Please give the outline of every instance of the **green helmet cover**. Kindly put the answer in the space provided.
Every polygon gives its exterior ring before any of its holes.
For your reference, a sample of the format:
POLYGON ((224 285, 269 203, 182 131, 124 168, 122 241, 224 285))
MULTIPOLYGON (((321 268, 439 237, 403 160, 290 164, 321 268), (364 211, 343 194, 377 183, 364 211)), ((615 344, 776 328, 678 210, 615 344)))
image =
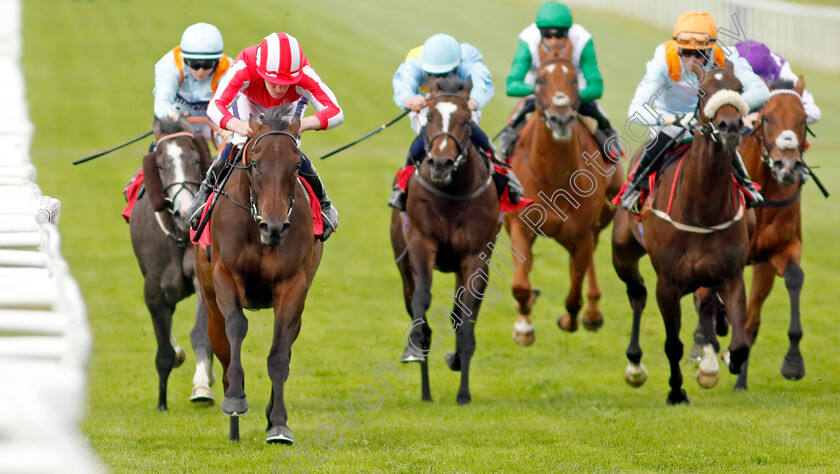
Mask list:
POLYGON ((539 28, 563 28, 567 29, 571 27, 573 23, 572 15, 568 7, 562 3, 554 1, 546 1, 539 9, 536 16, 536 26, 539 28))

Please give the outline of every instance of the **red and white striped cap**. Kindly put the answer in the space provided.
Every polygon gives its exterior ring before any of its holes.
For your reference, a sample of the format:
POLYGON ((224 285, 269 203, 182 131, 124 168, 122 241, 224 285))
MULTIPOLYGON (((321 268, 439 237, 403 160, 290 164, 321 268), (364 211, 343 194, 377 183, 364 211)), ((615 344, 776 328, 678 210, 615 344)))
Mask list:
POLYGON ((285 85, 297 84, 303 77, 302 73, 303 53, 298 41, 292 35, 285 33, 272 33, 264 38, 258 47, 256 52, 257 70, 261 77, 272 84, 285 85))

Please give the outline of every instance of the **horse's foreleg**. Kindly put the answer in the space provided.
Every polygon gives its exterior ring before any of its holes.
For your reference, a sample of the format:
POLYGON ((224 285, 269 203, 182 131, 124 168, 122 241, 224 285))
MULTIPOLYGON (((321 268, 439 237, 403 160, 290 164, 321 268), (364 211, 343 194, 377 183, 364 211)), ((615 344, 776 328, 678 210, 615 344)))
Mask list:
POLYGON ((729 348, 729 369, 732 374, 739 374, 748 358, 750 347, 750 343, 746 329, 746 300, 745 287, 742 274, 739 274, 726 282, 717 292, 723 296, 727 314, 732 328, 732 335, 729 348))
POLYGON ((421 401, 431 401, 431 393, 428 373, 427 356, 438 347, 431 348, 431 330, 426 319, 426 314, 431 304, 431 289, 433 268, 436 256, 436 247, 430 242, 417 237, 415 244, 408 247, 411 264, 411 277, 414 283, 414 291, 411 296, 410 303, 412 322, 406 330, 406 346, 401 360, 403 363, 410 362, 421 362, 421 401))
POLYGON ((229 346, 229 364, 225 371, 225 377, 228 383, 222 405, 222 412, 231 416, 242 416, 250 409, 244 390, 244 371, 241 361, 241 349, 243 341, 248 329, 248 323, 238 299, 236 283, 228 270, 218 265, 213 272, 213 284, 216 296, 216 303, 221 314, 224 318, 224 330, 229 346))
POLYGON ((560 329, 571 332, 577 331, 578 325, 578 314, 582 306, 582 299, 583 279, 588 269, 593 263, 593 254, 594 246, 591 234, 589 238, 576 242, 571 249, 570 268, 570 287, 565 302, 565 306, 567 313, 557 318, 557 323, 560 329))
MULTIPOLYGON (((745 311, 747 315, 745 325, 746 336, 751 346, 755 343, 756 338, 760 328, 762 307, 764 302, 769 295, 774 284, 776 273, 772 265, 768 262, 758 262, 753 265, 753 274, 748 304, 745 311)), ((749 360, 745 360, 735 382, 734 390, 748 390, 748 370, 749 360)), ((730 360, 732 359, 727 355, 730 360)))
POLYGON ((471 360, 476 348, 475 327, 482 299, 489 296, 494 305, 500 297, 500 291, 494 282, 495 292, 488 294, 486 290, 489 282, 488 267, 487 263, 476 256, 472 255, 463 258, 457 279, 458 285, 456 305, 462 309, 462 319, 456 327, 456 355, 459 362, 461 377, 460 384, 456 399, 459 406, 471 402, 471 395, 469 387, 469 372, 471 360))
POLYGON ((715 320, 717 313, 718 300, 715 292, 707 288, 701 288, 694 294, 696 307, 699 317, 698 327, 694 335, 695 344, 691 351, 690 360, 695 360, 691 357, 695 354, 695 349, 699 352, 697 360, 700 362, 695 377, 702 388, 713 388, 719 380, 719 365, 717 356, 720 346, 715 333, 715 320))
MULTIPOLYGON (((196 369, 193 380, 193 386, 190 401, 196 403, 212 403, 214 398, 211 386, 215 380, 215 376, 213 372, 213 355, 208 332, 208 314, 203 302, 201 291, 196 292, 197 301, 194 326, 190 334, 192 348, 196 356, 196 369)), ((199 288, 196 277, 195 282, 195 288, 199 288)))
POLYGON ((176 352, 172 340, 172 318, 174 306, 167 303, 162 290, 157 284, 148 279, 144 282, 144 298, 153 323, 157 345, 155 363, 159 381, 157 411, 168 411, 167 398, 167 392, 168 378, 172 370, 176 365, 176 352))
POLYGON ((629 344, 626 353, 629 363, 625 373, 625 379, 628 384, 634 387, 638 387, 644 384, 647 378, 647 372, 641 361, 643 353, 640 346, 639 337, 641 316, 646 304, 647 293, 643 279, 639 270, 638 262, 645 250, 635 241, 629 230, 620 223, 627 223, 627 212, 617 214, 613 236, 613 265, 619 278, 625 283, 626 289, 632 312, 632 326, 629 344))
POLYGON ((795 260, 791 260, 788 264, 784 271, 785 284, 789 294, 791 309, 791 317, 788 332, 790 345, 781 367, 781 373, 787 380, 798 380, 804 377, 805 373, 805 367, 803 358, 800 351, 799 344, 803 334, 800 318, 800 294, 804 279, 804 273, 799 265, 795 260))
POLYGON ((510 263, 514 266, 514 272, 512 284, 512 291, 515 299, 518 316, 514 326, 513 339, 519 346, 528 346, 534 343, 535 337, 535 329, 530 316, 533 307, 539 294, 539 290, 532 289, 529 277, 533 259, 531 248, 535 239, 536 235, 517 218, 512 218, 509 226, 510 242, 512 246, 512 258, 508 261, 506 256, 500 256, 505 262, 510 263))
POLYGON ((276 291, 273 304, 275 317, 274 322, 274 333, 271 348, 267 359, 268 373, 272 383, 270 410, 268 417, 269 430, 266 441, 270 443, 293 444, 292 434, 287 425, 288 416, 284 398, 285 383, 288 378, 292 344, 296 339, 301 329, 301 317, 308 288, 302 271, 298 277, 291 281, 284 282, 276 291))
POLYGON ((593 257, 587 269, 586 275, 588 284, 587 299, 587 304, 584 313, 583 324, 585 329, 592 331, 596 331, 602 327, 603 323, 603 314, 598 305, 601 295, 601 291, 597 281, 596 271, 593 257))
POLYGON ((689 399, 682 385, 683 379, 679 363, 682 357, 684 348, 679 336, 681 321, 680 294, 678 289, 667 282, 664 278, 660 276, 657 283, 657 299, 662 316, 666 331, 665 351, 670 365, 670 376, 669 381, 670 391, 667 398, 669 404, 689 403, 689 399))

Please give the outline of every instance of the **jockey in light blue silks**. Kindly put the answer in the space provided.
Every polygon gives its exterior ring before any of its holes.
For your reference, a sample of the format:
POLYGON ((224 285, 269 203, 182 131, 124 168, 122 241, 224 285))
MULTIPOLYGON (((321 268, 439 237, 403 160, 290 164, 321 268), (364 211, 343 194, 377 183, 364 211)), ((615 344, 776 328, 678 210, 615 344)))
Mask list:
MULTIPOLYGON (((685 65, 687 61, 699 62, 706 71, 724 67, 727 60, 734 64, 733 72, 742 84, 741 97, 750 110, 759 109, 769 98, 769 90, 762 80, 752 70, 748 62, 739 56, 736 49, 730 48, 726 53, 717 43, 717 30, 714 20, 708 13, 696 12, 685 12, 678 18, 673 31, 673 39, 658 46, 652 59, 647 63, 645 75, 637 88, 628 112, 629 120, 649 127, 654 142, 646 148, 621 199, 622 206, 632 212, 639 212, 640 191, 639 186, 655 168, 667 149, 667 144, 689 138, 692 134, 690 128, 698 102, 697 93, 698 79, 693 72, 686 71, 685 65), (655 111, 648 104, 654 98, 655 111)), ((736 179, 749 195, 746 196, 748 207, 753 207, 764 200, 751 182, 739 155, 733 162, 733 173, 736 179)))
MULTIPOLYGON (((471 141, 482 152, 495 155, 495 149, 484 131, 478 126, 481 116, 481 110, 495 93, 489 69, 482 62, 483 58, 480 52, 470 44, 460 43, 450 35, 436 34, 427 39, 423 46, 412 49, 394 74, 392 81, 394 91, 393 100, 401 109, 410 110, 411 126, 418 135, 411 145, 404 167, 415 163, 419 164, 426 153, 423 138, 427 112, 426 85, 429 77, 441 77, 455 74, 464 82, 469 78, 472 83, 468 104, 472 113, 473 123, 471 141)), ((499 188, 507 188, 512 203, 518 203, 522 195, 522 187, 509 169, 506 174, 494 173, 493 177, 499 188)), ((406 192, 396 187, 387 204, 404 212, 405 208, 406 192)))

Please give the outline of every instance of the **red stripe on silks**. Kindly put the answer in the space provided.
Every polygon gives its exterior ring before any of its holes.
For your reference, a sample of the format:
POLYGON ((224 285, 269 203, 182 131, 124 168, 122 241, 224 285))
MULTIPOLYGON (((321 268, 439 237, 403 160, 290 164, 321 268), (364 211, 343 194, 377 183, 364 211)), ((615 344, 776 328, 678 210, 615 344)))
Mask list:
POLYGON ((415 165, 408 165, 397 172, 397 183, 399 190, 406 191, 409 180, 415 169, 415 165))
MULTIPOLYGON (((312 214, 313 228, 313 233, 315 237, 320 237, 323 233, 323 219, 321 207, 319 200, 310 186, 305 180, 299 177, 300 181, 303 185, 308 194, 312 214)), ((211 245, 210 230, 210 222, 208 221, 198 242, 202 249, 205 249, 211 245)), ((208 199, 202 213, 201 220, 203 220, 208 209, 214 193, 212 193, 208 199)), ((195 242, 195 230, 190 229, 190 237, 191 241, 195 242)))
POLYGON ((535 202, 530 199, 525 198, 521 198, 519 202, 515 204, 511 202, 508 189, 506 188, 503 192, 500 198, 499 204, 501 212, 510 212, 519 210, 531 205, 535 202))
POLYGON ((127 223, 129 222, 131 213, 135 205, 144 182, 143 177, 143 171, 141 167, 132 182, 127 185, 125 191, 125 196, 128 203, 121 213, 127 223))

